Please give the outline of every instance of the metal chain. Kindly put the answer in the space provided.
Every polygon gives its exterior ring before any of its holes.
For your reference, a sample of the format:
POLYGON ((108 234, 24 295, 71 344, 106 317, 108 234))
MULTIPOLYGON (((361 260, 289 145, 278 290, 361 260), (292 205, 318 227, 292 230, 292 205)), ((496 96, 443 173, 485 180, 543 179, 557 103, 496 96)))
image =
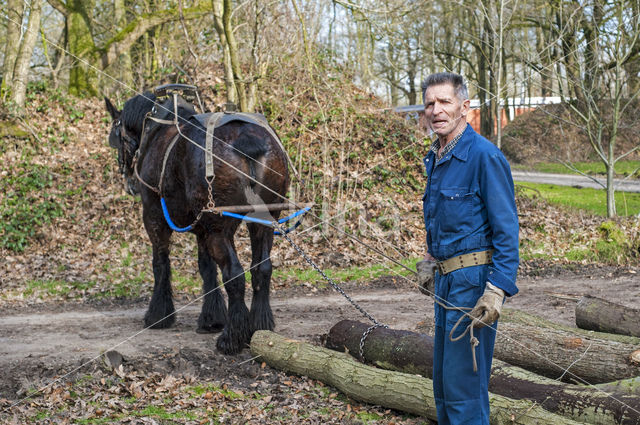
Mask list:
POLYGON ((375 329, 379 327, 388 328, 388 325, 380 323, 376 319, 353 300, 343 289, 321 270, 319 266, 305 253, 303 249, 296 244, 287 234, 283 232, 281 227, 277 221, 273 223, 275 228, 276 227, 282 232, 282 236, 292 245, 305 260, 310 265, 327 281, 330 283, 333 288, 346 298, 348 302, 364 316, 374 323, 374 325, 368 328, 364 333, 360 341, 359 348, 360 359, 364 360, 363 352, 365 341, 369 334, 375 329))
POLYGON ((368 328, 363 334, 360 341, 359 348, 359 354, 361 361, 364 361, 364 346, 366 338, 367 338, 372 331, 379 327, 389 328, 388 327, 388 325, 386 325, 374 324, 374 325, 368 328))

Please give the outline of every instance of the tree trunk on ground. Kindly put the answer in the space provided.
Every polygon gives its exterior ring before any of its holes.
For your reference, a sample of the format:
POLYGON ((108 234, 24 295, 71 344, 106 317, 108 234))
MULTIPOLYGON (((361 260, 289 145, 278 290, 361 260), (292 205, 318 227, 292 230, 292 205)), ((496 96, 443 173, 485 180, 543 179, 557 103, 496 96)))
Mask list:
MULTIPOLYGON (((494 360, 489 388, 492 393, 519 400, 526 399, 537 403, 546 410, 582 422, 603 424, 632 423, 640 423, 640 397, 624 390, 639 385, 629 380, 611 383, 598 388, 566 384, 540 376, 498 360, 494 360)), ((403 330, 376 328, 366 339, 363 351, 364 360, 385 369, 421 375, 431 379, 433 360, 433 338, 427 335, 403 330)), ((359 346, 363 333, 368 329, 369 325, 355 321, 343 320, 330 329, 326 342, 327 348, 348 352, 359 358, 359 346)))
POLYGON ((18 108, 23 108, 25 104, 27 86, 29 79, 29 73, 31 57, 39 34, 41 13, 42 9, 42 0, 32 0, 29 12, 29 19, 27 27, 19 47, 18 54, 15 63, 15 67, 13 73, 13 85, 11 99, 18 108))
POLYGON ((583 329, 631 336, 640 337, 640 310, 613 303, 600 298, 589 296, 583 296, 575 308, 576 322, 576 326, 583 329))
MULTIPOLYGON (((594 332, 559 325, 529 314, 509 309, 504 309, 499 324, 494 353, 494 357, 511 364, 553 379, 561 378, 565 382, 597 384, 640 376, 640 339, 632 337, 594 332)), ((418 328, 420 332, 433 333, 433 323, 425 323, 418 328)))
POLYGON ((595 386, 597 388, 603 391, 608 392, 621 392, 627 394, 638 396, 640 397, 640 377, 636 377, 629 379, 600 384, 595 386))
MULTIPOLYGON (((319 380, 340 390, 348 396, 361 401, 407 412, 437 420, 431 380, 415 375, 383 370, 361 364, 348 355, 305 343, 285 338, 271 331, 256 331, 252 337, 251 348, 252 355, 258 356, 272 367, 319 380)), ((491 424, 577 424, 577 422, 548 412, 533 403, 522 400, 518 401, 491 394, 491 424)))

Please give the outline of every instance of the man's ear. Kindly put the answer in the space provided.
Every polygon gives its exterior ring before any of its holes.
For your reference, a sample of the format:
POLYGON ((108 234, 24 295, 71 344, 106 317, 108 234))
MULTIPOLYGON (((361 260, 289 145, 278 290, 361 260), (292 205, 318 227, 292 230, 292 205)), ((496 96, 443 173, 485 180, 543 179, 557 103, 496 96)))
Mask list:
POLYGON ((471 100, 467 99, 463 101, 462 105, 461 116, 466 117, 470 109, 470 101, 471 100))

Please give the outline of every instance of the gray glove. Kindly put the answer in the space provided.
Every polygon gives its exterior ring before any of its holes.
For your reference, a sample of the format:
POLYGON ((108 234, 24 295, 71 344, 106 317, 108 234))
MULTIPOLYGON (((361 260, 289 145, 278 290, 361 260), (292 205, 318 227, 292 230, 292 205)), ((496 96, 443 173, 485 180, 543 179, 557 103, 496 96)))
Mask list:
POLYGON ((427 260, 421 260, 416 264, 418 289, 425 295, 430 296, 434 295, 434 294, 436 263, 435 261, 427 260))
POLYGON ((490 283, 487 281, 485 290, 482 296, 478 300, 475 306, 469 314, 473 318, 479 319, 479 321, 474 322, 474 328, 481 328, 485 326, 489 326, 499 319, 505 295, 504 291, 490 283))

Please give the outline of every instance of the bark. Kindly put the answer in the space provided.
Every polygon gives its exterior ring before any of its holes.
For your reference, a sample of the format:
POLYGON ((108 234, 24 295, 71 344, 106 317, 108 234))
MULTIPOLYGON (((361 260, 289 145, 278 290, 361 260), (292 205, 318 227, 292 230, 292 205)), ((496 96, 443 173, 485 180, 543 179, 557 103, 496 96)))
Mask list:
POLYGON ((248 107, 246 87, 238 55, 238 48, 231 21, 232 9, 231 0, 223 0, 222 20, 226 43, 227 43, 229 51, 229 56, 232 72, 233 70, 234 81, 238 98, 240 111, 245 112, 254 112, 247 109, 248 107))
MULTIPOLYGON (((432 388, 432 381, 421 376, 384 370, 361 364, 348 355, 306 343, 288 339, 269 331, 256 331, 251 340, 251 355, 258 356, 272 367, 288 372, 306 376, 321 381, 338 389, 350 397, 360 401, 395 409, 426 417, 433 420, 437 420, 432 388)), ((492 393, 491 398, 491 424, 577 424, 578 422, 550 413, 532 403, 522 400, 512 400, 492 393)))
POLYGON ((233 75, 233 70, 231 66, 231 61, 229 48, 224 30, 224 26, 222 18, 223 10, 223 5, 222 0, 212 0, 212 7, 214 19, 214 27, 218 35, 223 52, 223 60, 225 80, 225 85, 227 93, 227 102, 230 103, 236 104, 237 98, 235 83, 233 75))
POLYGON ((606 392, 619 392, 627 394, 635 395, 640 397, 640 377, 630 378, 631 379, 622 380, 596 385, 596 388, 606 392))
POLYGON ((25 102, 27 85, 29 80, 29 73, 31 57, 37 40, 39 35, 40 20, 42 9, 42 0, 32 0, 29 12, 29 19, 27 27, 19 47, 18 54, 16 58, 12 82, 13 87, 11 99, 18 108, 24 108, 25 102))
POLYGON ((575 312, 576 318, 576 326, 583 329, 588 330, 640 337, 640 310, 628 307, 599 298, 587 295, 582 298, 576 306, 575 312))
POLYGON ((24 7, 23 1, 19 0, 8 0, 6 6, 7 25, 6 34, 6 42, 4 52, 4 57, 2 69, 2 75, 1 92, 3 95, 8 88, 11 87, 15 65, 16 58, 18 54, 18 49, 20 37, 20 28, 24 7))
MULTIPOLYGON (((634 424, 640 422, 640 398, 626 388, 637 388, 639 379, 611 383, 599 388, 567 384, 540 376, 498 360, 494 360, 489 388, 491 393, 518 400, 525 399, 535 402, 546 410, 582 422, 604 424, 634 424)), ((432 378, 433 352, 433 338, 427 335, 403 330, 376 328, 366 339, 363 351, 364 360, 384 369, 422 375, 428 378, 432 378)), ((360 339, 370 325, 344 319, 331 328, 325 344, 327 348, 348 352, 358 358, 360 339)))
MULTIPOLYGON (((561 379, 566 382, 597 384, 640 376, 640 339, 633 337, 600 333, 562 326, 529 314, 509 309, 504 309, 499 324, 494 353, 494 357, 511 364, 553 379, 561 379)), ((433 323, 424 323, 419 331, 433 328, 433 323)))

